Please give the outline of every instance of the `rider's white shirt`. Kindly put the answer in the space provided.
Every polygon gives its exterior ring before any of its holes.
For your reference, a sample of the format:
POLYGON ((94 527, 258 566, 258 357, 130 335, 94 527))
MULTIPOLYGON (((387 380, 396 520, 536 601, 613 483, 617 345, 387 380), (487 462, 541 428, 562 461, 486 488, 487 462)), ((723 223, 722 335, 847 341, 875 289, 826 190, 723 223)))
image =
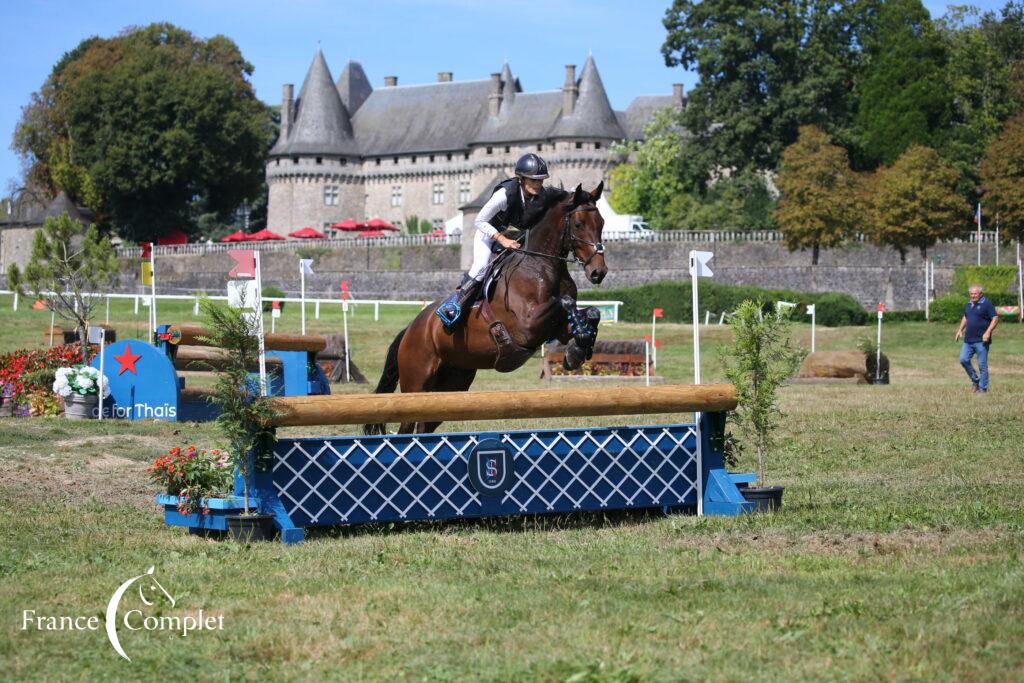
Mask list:
MULTIPOLYGON (((474 223, 476 230, 486 238, 493 238, 498 231, 495 227, 490 224, 490 220, 500 212, 507 208, 507 200, 505 191, 499 191, 494 193, 481 209, 474 223)), ((525 206, 526 202, 522 187, 518 188, 523 205, 525 206)))

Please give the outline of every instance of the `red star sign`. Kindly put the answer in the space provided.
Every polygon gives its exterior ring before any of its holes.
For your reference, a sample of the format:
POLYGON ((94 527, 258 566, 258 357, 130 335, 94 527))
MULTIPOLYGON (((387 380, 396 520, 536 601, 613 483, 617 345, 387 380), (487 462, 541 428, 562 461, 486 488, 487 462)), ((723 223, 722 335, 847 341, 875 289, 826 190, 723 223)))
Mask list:
POLYGON ((138 374, 135 364, 141 357, 141 355, 132 354, 130 344, 126 344, 122 355, 113 357, 120 365, 118 376, 129 370, 136 375, 138 374))

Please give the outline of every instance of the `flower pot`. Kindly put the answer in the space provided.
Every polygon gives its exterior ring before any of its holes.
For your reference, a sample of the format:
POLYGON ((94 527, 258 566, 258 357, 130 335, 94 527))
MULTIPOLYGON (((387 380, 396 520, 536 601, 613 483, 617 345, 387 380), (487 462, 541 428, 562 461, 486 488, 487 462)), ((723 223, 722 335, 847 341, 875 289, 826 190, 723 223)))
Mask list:
POLYGON ((73 393, 65 398, 65 415, 67 419, 76 420, 94 419, 97 415, 98 397, 96 394, 88 394, 84 395, 73 393))
POLYGON ((780 486, 758 487, 748 487, 739 489, 745 500, 755 503, 755 511, 760 512, 770 512, 775 511, 781 508, 784 488, 780 486))
POLYGON ((14 414, 14 400, 10 397, 0 397, 0 417, 12 417, 14 414))
POLYGON ((276 530, 273 520, 273 515, 268 514, 228 515, 226 519, 229 533, 234 540, 241 542, 248 542, 272 540, 276 534, 276 530))

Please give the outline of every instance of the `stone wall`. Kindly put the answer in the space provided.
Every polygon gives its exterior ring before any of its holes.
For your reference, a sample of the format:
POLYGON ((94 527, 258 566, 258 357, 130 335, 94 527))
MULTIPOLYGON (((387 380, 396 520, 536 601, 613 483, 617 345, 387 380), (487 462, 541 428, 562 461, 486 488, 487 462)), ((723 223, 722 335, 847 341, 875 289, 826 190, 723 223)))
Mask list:
MULTIPOLYGON (((881 301, 894 310, 923 308, 924 270, 919 254, 910 255, 904 266, 895 251, 862 245, 822 253, 819 266, 811 267, 809 253, 791 253, 778 243, 609 243, 607 258, 610 271, 602 288, 591 288, 577 275, 577 281, 591 299, 601 298, 601 290, 616 287, 630 287, 661 280, 687 280, 688 250, 699 249, 716 252, 711 264, 717 282, 814 292, 835 291, 850 293, 867 308, 881 301)), ((308 296, 339 297, 341 279, 347 280, 354 298, 423 300, 437 298, 458 284, 462 271, 459 246, 380 247, 362 246, 331 252, 315 260, 315 275, 306 279, 308 296)), ((160 290, 169 293, 222 292, 231 261, 225 253, 203 256, 160 257, 158 264, 160 290)), ((280 251, 263 253, 264 280, 291 294, 298 295, 297 253, 280 251)), ((967 244, 950 244, 937 246, 932 253, 937 259, 935 282, 938 295, 945 294, 950 285, 954 265, 975 263, 975 246, 967 244)), ((986 245, 982 262, 993 262, 992 248, 986 245)), ((132 277, 125 277, 125 287, 134 287, 132 277)))

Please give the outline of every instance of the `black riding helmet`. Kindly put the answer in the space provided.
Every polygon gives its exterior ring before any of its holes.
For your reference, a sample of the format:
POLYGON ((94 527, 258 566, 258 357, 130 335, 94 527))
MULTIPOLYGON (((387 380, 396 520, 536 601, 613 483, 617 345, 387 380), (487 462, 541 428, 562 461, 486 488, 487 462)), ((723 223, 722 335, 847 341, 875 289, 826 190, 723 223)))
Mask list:
POLYGON ((547 165, 545 161, 539 156, 533 153, 527 153, 520 157, 515 166, 515 175, 531 179, 542 180, 549 177, 547 165))

